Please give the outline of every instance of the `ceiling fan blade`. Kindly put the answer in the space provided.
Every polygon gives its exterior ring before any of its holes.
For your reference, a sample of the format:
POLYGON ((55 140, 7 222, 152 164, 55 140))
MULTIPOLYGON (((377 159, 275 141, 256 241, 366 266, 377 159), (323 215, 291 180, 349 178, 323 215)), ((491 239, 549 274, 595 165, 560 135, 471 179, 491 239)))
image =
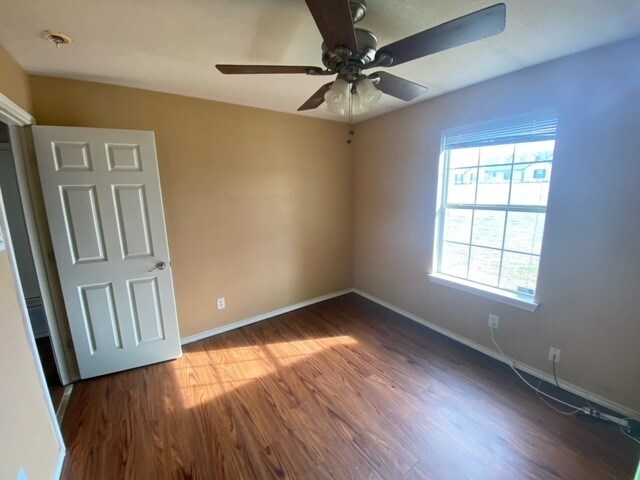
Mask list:
POLYGON ((506 5, 501 3, 450 21, 435 27, 402 39, 379 49, 379 52, 390 54, 393 58, 393 66, 425 56, 478 40, 501 33, 505 29, 506 15, 506 5))
POLYGON ((333 83, 331 82, 326 84, 321 87, 302 105, 298 109, 298 111, 310 110, 319 107, 325 101, 324 98, 325 93, 329 90, 333 83))
POLYGON ((352 52, 358 52, 358 47, 348 0, 305 0, 325 43, 331 52, 337 47, 342 46, 349 48, 352 52))
POLYGON ((310 72, 317 72, 322 71, 322 68, 314 66, 298 66, 276 65, 235 65, 219 64, 215 66, 221 73, 226 74, 307 74, 310 72))
POLYGON ((380 80, 375 87, 384 93, 405 101, 411 101, 427 91, 427 87, 418 84, 385 72, 376 72, 370 75, 370 78, 377 76, 380 80))

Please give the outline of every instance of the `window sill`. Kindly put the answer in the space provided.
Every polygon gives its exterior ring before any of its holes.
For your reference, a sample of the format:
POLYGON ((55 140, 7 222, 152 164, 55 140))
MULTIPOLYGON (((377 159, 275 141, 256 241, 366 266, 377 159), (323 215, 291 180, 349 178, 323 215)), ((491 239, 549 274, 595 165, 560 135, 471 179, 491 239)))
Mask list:
POLYGON ((538 305, 534 300, 524 295, 519 295, 515 293, 511 293, 487 286, 481 285, 471 282, 442 274, 429 274, 429 277, 432 282, 459 290, 485 298, 516 307, 533 313, 537 309, 538 305))

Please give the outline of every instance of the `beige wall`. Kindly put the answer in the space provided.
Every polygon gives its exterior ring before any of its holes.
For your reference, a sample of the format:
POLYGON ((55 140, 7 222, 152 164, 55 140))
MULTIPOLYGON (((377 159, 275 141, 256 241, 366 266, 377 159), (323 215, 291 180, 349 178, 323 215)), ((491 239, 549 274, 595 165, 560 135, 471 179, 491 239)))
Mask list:
POLYGON ((551 366, 547 359, 549 345, 563 349, 559 375, 564 380, 640 412, 640 296, 640 62, 640 40, 636 39, 521 71, 358 124, 354 163, 355 287, 485 346, 491 346, 486 318, 490 312, 500 315, 500 329, 497 336, 507 355, 548 373, 551 366), (559 128, 538 288, 539 310, 530 313, 429 282, 427 272, 431 271, 440 135, 444 128, 545 108, 559 108, 559 128))
MULTIPOLYGON (((58 447, 45 401, 45 397, 38 375, 21 314, 15 280, 10 267, 9 255, 6 250, 0 253, 0 337, 2 344, 0 351, 0 376, 3 393, 0 402, 0 479, 15 479, 20 467, 24 467, 29 479, 35 480, 52 478, 58 455, 58 447)), ((5 227, 0 217, 3 232, 5 227)))
POLYGON ((0 93, 6 96, 21 107, 29 112, 32 112, 29 84, 27 75, 20 66, 0 44, 0 93))
MULTIPOLYGON (((15 479, 20 467, 24 467, 25 471, 29 478, 35 480, 52 478, 58 455, 58 447, 43 390, 38 375, 38 371, 20 308, 17 288, 18 283, 12 272, 8 251, 0 251, 0 337, 2 344, 0 351, 0 377, 3 387, 3 393, 0 399, 0 478, 15 479)), ((24 108, 30 109, 29 85, 25 73, 0 45, 0 92, 24 108)), ((0 205, 0 227, 6 232, 1 206, 0 205)))
POLYGON ((337 123, 167 94, 80 81, 33 76, 31 82, 34 111, 38 124, 151 130, 155 131, 181 333, 182 337, 195 334, 351 286, 351 152, 345 141, 345 126, 337 123), (216 297, 226 296, 227 308, 221 311, 216 310, 216 297))

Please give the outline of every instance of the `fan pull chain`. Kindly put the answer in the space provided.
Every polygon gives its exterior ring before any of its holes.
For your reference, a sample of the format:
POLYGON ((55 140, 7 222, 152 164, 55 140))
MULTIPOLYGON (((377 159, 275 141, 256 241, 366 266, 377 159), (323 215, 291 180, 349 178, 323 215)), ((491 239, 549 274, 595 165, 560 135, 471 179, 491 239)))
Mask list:
POLYGON ((349 126, 348 137, 346 143, 350 145, 353 144, 355 132, 353 126, 353 95, 351 85, 350 85, 348 90, 349 94, 349 113, 348 118, 349 126))

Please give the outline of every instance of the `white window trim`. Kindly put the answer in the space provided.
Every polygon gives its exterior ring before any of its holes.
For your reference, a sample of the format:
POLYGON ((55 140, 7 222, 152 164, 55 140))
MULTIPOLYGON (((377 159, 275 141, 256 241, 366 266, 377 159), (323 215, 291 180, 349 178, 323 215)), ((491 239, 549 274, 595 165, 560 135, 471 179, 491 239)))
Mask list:
POLYGON ((535 311, 539 305, 534 298, 528 296, 515 293, 454 277, 439 273, 431 273, 429 276, 430 281, 434 283, 452 288, 484 298, 492 300, 531 312, 535 311))
MULTIPOLYGON (((557 125, 557 110, 549 109, 458 127, 443 132, 439 161, 433 257, 433 273, 429 274, 430 281, 436 283, 532 312, 536 310, 539 304, 534 296, 490 286, 477 282, 445 274, 439 272, 444 236, 444 213, 449 208, 477 209, 479 204, 450 204, 446 203, 448 180, 448 152, 457 145, 461 149, 463 144, 480 146, 484 143, 494 144, 495 137, 508 143, 520 143, 515 141, 526 137, 533 141, 537 137, 555 140, 557 125), (491 132, 491 137, 487 136, 487 132, 491 132)), ((512 205, 508 201, 506 205, 480 205, 481 209, 506 211, 528 211, 539 213, 546 212, 548 206, 512 205)), ((511 181, 513 181, 514 163, 511 163, 511 181)), ((501 251, 504 252, 504 231, 501 251)), ((538 162, 533 161, 529 162, 532 166, 538 162)), ((536 290, 539 277, 539 273, 536 282, 536 290)), ((542 251, 537 256, 541 258, 542 251)), ((509 194, 511 195, 511 184, 509 194)), ((553 157, 549 162, 553 162, 553 157)))

